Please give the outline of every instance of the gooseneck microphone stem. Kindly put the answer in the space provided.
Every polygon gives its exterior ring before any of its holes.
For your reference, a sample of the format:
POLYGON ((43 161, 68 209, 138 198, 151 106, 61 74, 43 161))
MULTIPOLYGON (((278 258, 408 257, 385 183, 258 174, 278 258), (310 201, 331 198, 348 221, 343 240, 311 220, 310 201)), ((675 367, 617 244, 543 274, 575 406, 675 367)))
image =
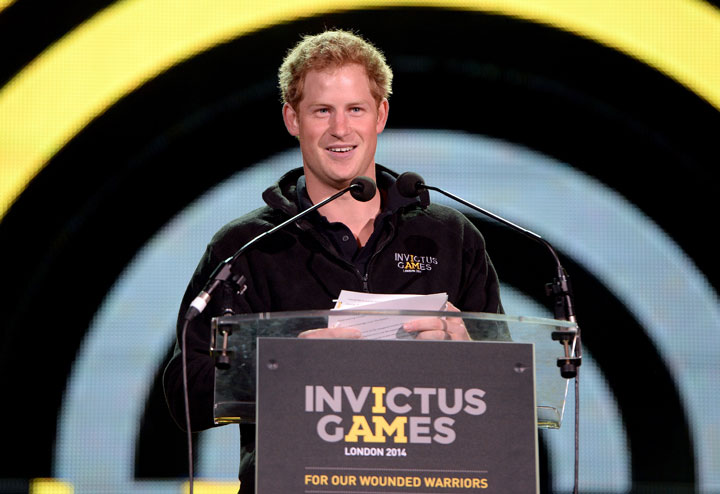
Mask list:
MULTIPOLYGON (((437 187, 426 185, 421 180, 415 183, 415 188, 435 191, 440 193, 517 231, 545 246, 554 258, 556 266, 556 276, 551 283, 546 284, 546 293, 554 298, 554 313, 556 318, 577 323, 572 300, 571 288, 567 274, 556 251, 551 244, 539 235, 451 193, 437 187)), ((575 353, 576 357, 572 357, 574 350, 570 348, 571 340, 571 335, 563 332, 554 332, 553 338, 560 341, 564 348, 566 357, 559 362, 562 377, 569 378, 575 377, 581 361, 581 350, 578 337, 575 341, 575 353)))
POLYGON ((423 184, 418 187, 438 192, 462 204, 511 228, 543 244, 548 249, 555 260, 558 270, 558 274, 566 275, 556 251, 548 242, 539 235, 518 225, 495 214, 467 201, 462 198, 444 190, 433 186, 423 184))
MULTIPOLYGON (((552 283, 546 284, 546 293, 554 298, 554 311, 556 319, 577 322, 572 301, 571 288, 567 274, 553 246, 539 235, 438 187, 430 186, 426 184, 421 176, 412 172, 406 172, 399 176, 396 183, 399 193, 406 197, 417 197, 422 190, 430 190, 438 192, 463 205, 515 230, 545 246, 551 254, 555 262, 556 268, 556 275, 552 283)), ((557 363, 561 368, 561 375, 566 378, 576 377, 577 368, 581 362, 581 352, 578 328, 575 340, 575 357, 570 346, 574 334, 567 332, 557 332, 553 334, 553 338, 559 340, 564 347, 566 358, 557 363)))
POLYGON ((374 181, 367 177, 356 177, 350 185, 267 231, 250 240, 231 256, 219 264, 210 277, 209 281, 203 290, 191 303, 185 315, 185 320, 192 320, 204 310, 211 298, 213 292, 223 283, 230 283, 238 292, 243 293, 246 288, 244 275, 237 271, 236 262, 239 257, 252 246, 266 237, 273 234, 332 201, 349 192, 357 201, 365 202, 373 198, 377 189, 374 181))
POLYGON ((554 296, 561 298, 556 304, 555 316, 559 318, 570 321, 576 322, 575 314, 570 291, 569 281, 565 270, 561 262, 557 253, 550 243, 539 235, 476 205, 462 198, 437 187, 427 185, 423 183, 415 186, 422 188, 438 192, 517 231, 545 246, 554 258, 556 264, 557 276, 552 286, 548 288, 554 296))
POLYGON ((555 296, 555 318, 576 322, 569 281, 565 270, 557 253, 550 243, 537 234, 497 215, 474 204, 456 195, 437 187, 427 185, 419 174, 407 172, 399 176, 397 180, 397 187, 401 194, 407 197, 416 197, 422 189, 435 191, 507 226, 540 243, 546 247, 555 261, 557 274, 553 282, 546 287, 548 294, 555 296))

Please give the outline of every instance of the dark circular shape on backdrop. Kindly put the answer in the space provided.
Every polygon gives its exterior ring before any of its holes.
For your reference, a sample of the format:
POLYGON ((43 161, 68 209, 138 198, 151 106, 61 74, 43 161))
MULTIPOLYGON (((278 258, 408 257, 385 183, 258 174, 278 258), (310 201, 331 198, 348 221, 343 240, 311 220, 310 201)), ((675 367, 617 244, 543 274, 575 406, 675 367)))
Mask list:
MULTIPOLYGON (((46 417, 56 417, 71 364, 91 319, 110 287, 139 248, 172 216, 213 185, 255 162, 296 145, 283 127, 274 75, 286 50, 298 40, 298 35, 333 27, 354 28, 385 50, 396 77, 389 128, 442 128, 489 135, 529 147, 575 166, 621 192, 671 234, 713 282, 717 280, 713 258, 701 235, 681 219, 683 214, 706 210, 711 196, 708 163, 713 151, 710 138, 720 127, 718 112, 684 88, 637 61, 578 36, 512 18, 473 12, 414 8, 332 14, 276 26, 220 45, 179 65, 125 97, 86 128, 51 161, 16 202, 0 226, 0 238, 23 240, 1 244, 0 267, 15 284, 1 288, 9 310, 0 369, 14 378, 9 391, 26 405, 23 410, 2 412, 4 421, 34 423, 33 451, 23 449, 2 467, 17 477, 49 476, 56 422, 46 417), (54 368, 53 374, 25 364, 28 357, 15 351, 26 343, 30 326, 39 345, 30 357, 54 368), (40 381, 46 391, 40 399, 29 387, 40 381), (690 129, 686 121, 703 122, 690 129)), ((623 413, 631 448, 634 482, 694 483, 693 446, 679 399, 663 415, 673 432, 652 423, 645 407, 658 396, 678 396, 675 384, 639 324, 578 265, 569 270, 576 280, 587 276, 589 285, 577 290, 586 342, 608 379, 623 413), (602 295, 615 305, 636 358, 653 362, 653 387, 634 387, 637 380, 624 374, 627 367, 613 356, 629 346, 600 341, 609 321, 589 317, 596 296, 602 295), (658 447, 657 430, 663 430, 663 448, 658 447)), ((500 235, 491 244, 493 252, 518 253, 517 239, 500 235)), ((495 262, 506 280, 514 268, 498 255, 495 262)), ((9 433, 14 445, 28 439, 24 433, 9 433)), ((150 438, 142 435, 137 451, 140 456, 150 438)))

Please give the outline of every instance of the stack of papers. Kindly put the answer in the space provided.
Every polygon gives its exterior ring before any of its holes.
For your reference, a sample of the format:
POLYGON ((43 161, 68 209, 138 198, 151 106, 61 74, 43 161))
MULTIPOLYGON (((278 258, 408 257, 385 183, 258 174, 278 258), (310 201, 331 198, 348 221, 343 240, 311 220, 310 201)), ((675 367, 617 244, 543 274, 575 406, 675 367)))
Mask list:
MULTIPOLYGON (((348 291, 342 290, 333 311, 353 310, 418 310, 437 311, 444 310, 448 297, 447 293, 440 293, 425 295, 403 294, 382 294, 348 291)), ((345 315, 339 314, 328 317, 328 327, 351 327, 359 329, 365 339, 414 339, 416 334, 406 332, 403 328, 403 323, 418 318, 417 316, 356 315, 345 315)))

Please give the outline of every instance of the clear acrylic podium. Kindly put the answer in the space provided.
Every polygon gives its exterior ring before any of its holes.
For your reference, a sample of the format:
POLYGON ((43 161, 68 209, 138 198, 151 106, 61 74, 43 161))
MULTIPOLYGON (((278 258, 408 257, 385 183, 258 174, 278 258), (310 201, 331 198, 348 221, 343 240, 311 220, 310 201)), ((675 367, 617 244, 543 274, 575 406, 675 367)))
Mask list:
MULTIPOLYGON (((559 369, 560 361, 565 355, 562 344, 558 344, 558 336, 572 345, 578 329, 573 322, 542 318, 466 312, 453 313, 431 311, 345 310, 341 311, 301 311, 235 315, 213 318, 211 352, 216 361, 216 373, 214 417, 216 423, 256 422, 256 361, 257 337, 294 338, 304 330, 328 327, 328 318, 340 313, 361 318, 386 318, 391 324, 394 320, 400 329, 403 320, 438 317, 462 317, 473 342, 447 342, 447 344, 497 344, 530 343, 534 345, 537 421, 538 428, 559 428, 562 422, 568 385, 568 380, 562 377, 559 369)), ((399 331, 398 336, 405 336, 399 331)))

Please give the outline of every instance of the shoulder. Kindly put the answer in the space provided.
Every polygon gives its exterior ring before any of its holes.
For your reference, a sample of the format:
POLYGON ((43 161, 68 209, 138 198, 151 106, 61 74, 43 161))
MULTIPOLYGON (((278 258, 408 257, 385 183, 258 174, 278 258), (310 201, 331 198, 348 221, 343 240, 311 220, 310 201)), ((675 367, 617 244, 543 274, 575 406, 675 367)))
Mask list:
POLYGON ((462 213, 454 208, 439 204, 433 203, 424 208, 413 208, 403 213, 404 217, 410 219, 414 219, 418 221, 430 223, 436 223, 441 227, 472 231, 479 233, 477 229, 469 219, 462 213))
POLYGON ((281 213, 267 206, 263 206, 229 222, 217 231, 210 241, 209 247, 217 258, 227 258, 233 254, 246 243, 255 237, 279 224, 283 219, 281 213))
POLYGON ((427 206, 424 210, 429 216, 444 221, 448 221, 460 224, 470 224, 469 220, 461 212, 454 208, 439 204, 434 203, 427 206))
POLYGON ((466 248, 472 249, 476 248, 485 249, 485 239, 476 226, 462 213, 455 208, 433 203, 424 208, 413 208, 401 213, 401 229, 407 229, 414 230, 423 235, 430 235, 434 237, 447 239, 453 242, 459 242, 466 248))

